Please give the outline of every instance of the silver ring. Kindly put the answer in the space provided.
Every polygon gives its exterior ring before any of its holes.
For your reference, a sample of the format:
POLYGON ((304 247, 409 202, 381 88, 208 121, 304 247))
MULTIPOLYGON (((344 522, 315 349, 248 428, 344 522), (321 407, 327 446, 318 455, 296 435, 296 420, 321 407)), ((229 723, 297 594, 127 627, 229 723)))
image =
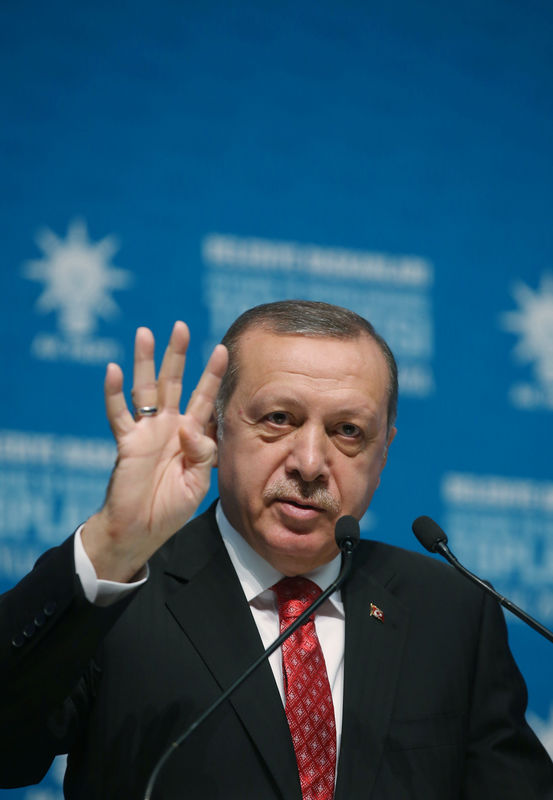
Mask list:
POLYGON ((158 409, 156 406, 144 406, 136 409, 135 412, 136 416, 144 416, 146 417, 153 416, 157 413, 158 409))

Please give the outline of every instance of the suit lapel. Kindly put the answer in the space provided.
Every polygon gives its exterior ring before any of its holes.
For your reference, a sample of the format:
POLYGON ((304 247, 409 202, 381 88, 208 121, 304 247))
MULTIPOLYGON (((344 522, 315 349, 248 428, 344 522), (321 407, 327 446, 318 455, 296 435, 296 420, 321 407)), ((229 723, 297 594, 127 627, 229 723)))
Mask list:
POLYGON ((384 744, 390 722, 409 621, 409 612, 386 587, 393 575, 383 564, 371 563, 371 558, 378 563, 378 547, 368 542, 353 574, 343 591, 346 620, 346 635, 344 677, 344 704, 342 734, 336 800, 345 800, 358 795, 362 787, 364 797, 370 798, 383 753, 384 744), (376 614, 371 615, 371 603, 376 607, 376 614), (384 615, 381 620, 378 610, 384 615))
MULTIPOLYGON (((201 524, 202 530, 186 530, 180 534, 181 539, 167 571, 173 578, 177 576, 182 583, 167 601, 168 608, 200 654, 207 667, 223 692, 245 671, 263 651, 263 645, 240 584, 221 539, 213 515, 209 513, 191 523, 196 527, 201 524)), ((268 662, 263 662, 231 696, 228 701, 232 705, 286 800, 300 799, 301 795, 295 758, 283 706, 268 662)))

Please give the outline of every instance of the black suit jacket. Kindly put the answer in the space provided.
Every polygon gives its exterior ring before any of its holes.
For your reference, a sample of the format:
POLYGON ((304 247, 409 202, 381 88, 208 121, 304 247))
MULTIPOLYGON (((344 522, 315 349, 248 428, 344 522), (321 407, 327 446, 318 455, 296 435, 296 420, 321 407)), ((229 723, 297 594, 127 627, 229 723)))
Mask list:
MULTIPOLYGON (((87 603, 74 571, 72 538, 43 557, 30 575, 0 602, 3 721, 0 742, 0 786, 8 787, 39 781, 56 753, 70 751, 65 786, 67 798, 140 799, 157 756, 263 651, 259 634, 217 528, 212 508, 175 535, 150 562, 151 579, 130 598, 104 610, 87 603)), ((503 614, 496 603, 435 560, 376 542, 361 542, 355 556, 355 571, 343 590, 346 618, 343 728, 336 792, 336 800, 490 800, 542 800, 553 797, 553 765, 524 720, 526 689, 508 648, 503 614), (383 611, 383 620, 370 615, 371 602, 383 611)), ((171 758, 161 774, 154 798, 301 800, 296 763, 282 703, 269 666, 265 663, 171 758)))

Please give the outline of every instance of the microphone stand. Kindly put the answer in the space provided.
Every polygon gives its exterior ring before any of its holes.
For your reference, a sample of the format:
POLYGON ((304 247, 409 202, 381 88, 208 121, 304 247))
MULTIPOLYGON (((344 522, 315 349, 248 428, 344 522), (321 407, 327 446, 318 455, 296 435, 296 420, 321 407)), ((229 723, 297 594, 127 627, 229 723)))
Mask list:
POLYGON ((340 572, 335 580, 250 666, 247 670, 216 699, 187 729, 170 744, 156 764, 150 776, 146 789, 143 800, 150 800, 155 783, 161 770, 174 751, 178 749, 184 742, 223 702, 227 700, 240 685, 295 631, 299 628, 320 605, 343 584, 350 575, 353 563, 352 556, 358 539, 348 537, 338 543, 342 552, 342 564, 340 572))
POLYGON ((497 591, 491 584, 479 578, 460 563, 448 547, 448 536, 434 520, 427 516, 420 516, 412 524, 413 532, 423 547, 431 553, 438 553, 463 575, 492 596, 504 607, 540 634, 549 641, 553 643, 553 633, 540 623, 497 591))
POLYGON ((539 622, 512 602, 507 598, 499 593, 492 585, 476 576, 460 563, 444 541, 438 541, 435 546, 435 551, 440 553, 447 561, 466 577, 474 583, 482 588, 494 597, 500 604, 543 636, 549 641, 553 643, 553 633, 539 622))

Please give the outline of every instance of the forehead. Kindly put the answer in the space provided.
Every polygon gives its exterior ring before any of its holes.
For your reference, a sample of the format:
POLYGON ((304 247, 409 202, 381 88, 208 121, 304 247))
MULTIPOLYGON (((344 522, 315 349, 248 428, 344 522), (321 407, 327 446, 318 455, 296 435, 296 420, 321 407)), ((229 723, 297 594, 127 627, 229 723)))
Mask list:
POLYGON ((318 391, 335 391, 340 390, 354 392, 360 396, 367 396, 377 403, 387 402, 390 377, 387 362, 378 344, 366 334, 350 339, 340 339, 333 337, 279 334, 262 329, 254 329, 244 333, 240 340, 238 351, 239 370, 236 391, 242 396, 266 390, 277 390, 281 388, 299 386, 318 391))

